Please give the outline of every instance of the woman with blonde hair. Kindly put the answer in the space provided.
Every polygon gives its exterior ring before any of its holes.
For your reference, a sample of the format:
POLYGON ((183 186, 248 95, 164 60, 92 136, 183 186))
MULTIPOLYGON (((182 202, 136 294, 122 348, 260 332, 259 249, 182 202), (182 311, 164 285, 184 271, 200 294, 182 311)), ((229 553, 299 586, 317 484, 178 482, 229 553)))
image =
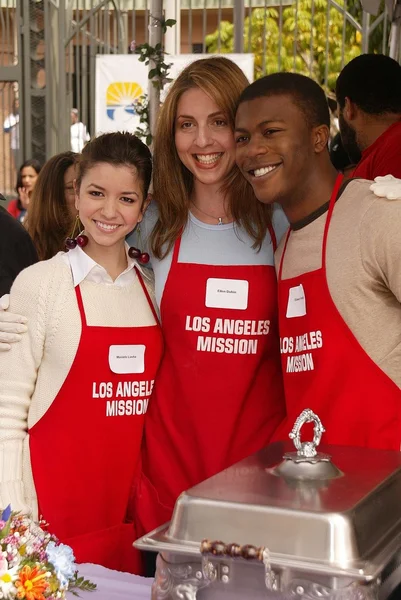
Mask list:
POLYGON ((241 69, 225 57, 213 57, 192 62, 174 81, 161 108, 154 144, 154 164, 153 195, 156 201, 145 216, 140 235, 136 234, 137 245, 148 240, 165 343, 165 351, 147 416, 142 454, 143 469, 136 510, 139 528, 146 532, 168 520, 178 495, 184 490, 265 446, 283 416, 284 408, 277 323, 276 282, 273 257, 276 242, 286 227, 285 219, 272 223, 271 209, 257 202, 250 185, 244 180, 235 164, 234 120, 237 100, 248 82, 241 69))
POLYGON ((68 151, 54 156, 47 161, 39 174, 31 199, 28 216, 25 225, 34 243, 40 260, 48 260, 64 249, 66 237, 72 232, 76 218, 77 211, 74 204, 75 200, 73 182, 76 177, 76 163, 78 154, 68 151))

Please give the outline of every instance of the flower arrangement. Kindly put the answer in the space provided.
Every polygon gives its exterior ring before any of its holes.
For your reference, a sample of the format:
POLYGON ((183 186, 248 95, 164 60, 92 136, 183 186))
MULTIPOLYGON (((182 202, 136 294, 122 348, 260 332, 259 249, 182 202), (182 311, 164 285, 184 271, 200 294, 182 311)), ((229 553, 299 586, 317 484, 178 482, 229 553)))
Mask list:
POLYGON ((48 532, 45 521, 35 522, 27 516, 12 511, 10 506, 4 510, 0 510, 0 600, 56 600, 65 599, 67 590, 77 596, 77 589, 90 591, 96 589, 96 585, 78 575, 72 549, 68 546, 58 542, 57 538, 48 532))

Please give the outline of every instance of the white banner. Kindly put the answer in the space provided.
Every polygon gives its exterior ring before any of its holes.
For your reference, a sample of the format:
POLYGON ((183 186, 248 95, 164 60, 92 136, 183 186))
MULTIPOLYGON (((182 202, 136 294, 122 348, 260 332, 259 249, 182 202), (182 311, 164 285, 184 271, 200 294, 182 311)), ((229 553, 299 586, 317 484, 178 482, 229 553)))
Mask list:
MULTIPOLYGON (((148 83, 148 68, 140 61, 138 56, 134 54, 128 55, 96 55, 96 87, 95 120, 96 134, 122 130, 134 132, 139 124, 139 118, 135 113, 135 102, 143 93, 147 93, 148 83)), ((166 62, 171 64, 169 77, 174 78, 178 75, 180 71, 193 61, 203 58, 210 58, 211 54, 183 54, 166 56, 166 62)), ((224 54, 240 67, 250 82, 253 81, 254 63, 254 54, 224 54)))

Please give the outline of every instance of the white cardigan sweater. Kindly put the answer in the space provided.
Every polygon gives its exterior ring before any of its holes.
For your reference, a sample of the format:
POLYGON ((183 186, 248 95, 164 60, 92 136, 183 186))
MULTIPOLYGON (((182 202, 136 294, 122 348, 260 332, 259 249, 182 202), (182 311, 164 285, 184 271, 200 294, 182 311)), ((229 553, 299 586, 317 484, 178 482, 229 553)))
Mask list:
MULTIPOLYGON (((57 395, 72 365, 79 343, 81 331, 81 321, 75 293, 71 269, 62 252, 51 259, 38 263, 22 271, 15 281, 10 295, 10 311, 28 317, 28 333, 22 335, 22 341, 14 344, 9 352, 0 353, 0 508, 11 504, 13 509, 31 513, 37 519, 37 503, 30 462, 28 429, 37 423, 46 412, 57 395)), ((137 277, 134 273, 130 285, 119 286, 108 283, 95 283, 85 279, 80 285, 88 325, 112 326, 149 326, 155 324, 155 319, 137 277)), ((145 280, 152 299, 154 298, 151 283, 145 280)))

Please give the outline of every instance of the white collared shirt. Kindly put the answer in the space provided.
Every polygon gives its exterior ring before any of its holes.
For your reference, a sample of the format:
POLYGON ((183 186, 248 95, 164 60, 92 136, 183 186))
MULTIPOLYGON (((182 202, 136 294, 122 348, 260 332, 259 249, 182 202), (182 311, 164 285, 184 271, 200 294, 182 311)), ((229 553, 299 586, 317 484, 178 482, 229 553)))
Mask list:
POLYGON ((136 260, 131 258, 128 254, 129 246, 125 244, 128 264, 127 268, 113 281, 105 269, 85 253, 81 247, 77 246, 73 249, 65 253, 63 257, 71 269, 73 278, 74 287, 78 286, 84 280, 96 283, 104 283, 119 287, 124 287, 130 285, 134 281, 136 274, 134 267, 141 269, 136 260))

